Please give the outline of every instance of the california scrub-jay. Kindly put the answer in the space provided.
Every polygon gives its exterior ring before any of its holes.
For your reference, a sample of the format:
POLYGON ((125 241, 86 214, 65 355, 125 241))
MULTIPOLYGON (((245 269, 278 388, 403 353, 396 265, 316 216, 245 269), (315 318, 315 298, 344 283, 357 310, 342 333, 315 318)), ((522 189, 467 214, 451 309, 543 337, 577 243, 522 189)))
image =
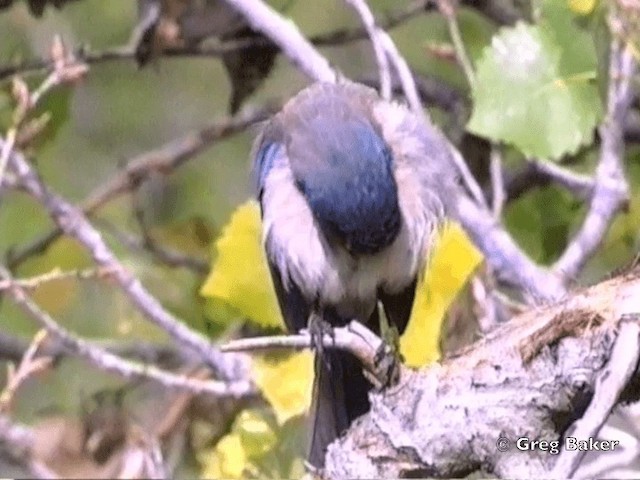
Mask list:
MULTIPOLYGON (((377 301, 382 303, 388 321, 402 333, 410 317, 417 280, 426 260, 435 230, 443 215, 443 195, 451 181, 447 160, 437 130, 427 126, 403 105, 384 101, 370 88, 344 80, 337 84, 318 83, 302 91, 266 124, 254 147, 254 167, 263 222, 263 240, 281 311, 288 329, 295 332, 306 327, 311 313, 316 313, 331 326, 342 326, 355 318, 379 333, 377 301)), ((357 360, 350 353, 326 348, 321 358, 316 356, 309 462, 316 467, 323 467, 326 447, 349 426, 352 421, 369 410, 368 392, 371 388, 357 360)))

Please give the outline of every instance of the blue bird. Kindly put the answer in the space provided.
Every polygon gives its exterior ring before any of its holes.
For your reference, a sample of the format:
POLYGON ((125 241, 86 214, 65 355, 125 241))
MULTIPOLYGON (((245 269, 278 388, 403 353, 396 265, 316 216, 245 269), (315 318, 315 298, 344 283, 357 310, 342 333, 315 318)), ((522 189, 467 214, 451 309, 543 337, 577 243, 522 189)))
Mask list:
MULTIPOLYGON (((265 125, 254 146, 254 169, 263 222, 263 241, 281 311, 288 329, 294 332, 307 327, 310 315, 315 313, 331 326, 342 326, 357 318, 379 334, 378 302, 382 303, 388 321, 402 334, 410 317, 418 276, 422 272, 435 231, 444 214, 443 199, 452 180, 440 133, 426 125, 403 105, 384 101, 370 88, 344 80, 337 84, 318 83, 308 87, 292 99, 265 125)), ((327 348, 316 359, 308 461, 317 468, 323 467, 326 447, 344 431, 354 419, 368 411, 370 386, 358 362, 350 353, 327 348)))

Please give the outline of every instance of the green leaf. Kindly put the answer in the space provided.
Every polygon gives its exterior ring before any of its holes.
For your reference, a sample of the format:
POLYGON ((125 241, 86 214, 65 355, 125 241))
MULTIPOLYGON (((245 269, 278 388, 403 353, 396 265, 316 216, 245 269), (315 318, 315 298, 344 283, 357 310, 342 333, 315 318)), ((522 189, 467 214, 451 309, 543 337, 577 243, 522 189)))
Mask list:
POLYGON ((548 264, 557 259, 564 249, 576 221, 582 217, 579 203, 566 191, 554 185, 550 185, 534 190, 510 203, 505 213, 505 224, 519 245, 526 251, 529 256, 537 262, 548 264))
POLYGON ((594 128, 602 116, 602 104, 595 81, 596 75, 596 56, 592 40, 588 34, 576 26, 566 4, 559 2, 549 2, 539 26, 520 23, 513 27, 501 29, 478 62, 477 83, 473 91, 474 109, 468 127, 470 131, 495 141, 512 144, 527 155, 556 159, 568 153, 575 153, 580 146, 591 141, 594 128))

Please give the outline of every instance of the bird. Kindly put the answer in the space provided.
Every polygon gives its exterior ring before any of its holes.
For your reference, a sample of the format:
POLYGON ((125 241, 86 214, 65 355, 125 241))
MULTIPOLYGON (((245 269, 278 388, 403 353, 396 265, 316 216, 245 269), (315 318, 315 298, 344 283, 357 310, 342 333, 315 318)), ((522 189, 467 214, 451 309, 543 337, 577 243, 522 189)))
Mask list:
MULTIPOLYGON (((405 330, 411 313, 416 287, 438 229, 445 216, 447 194, 454 180, 441 133, 401 103, 383 100, 374 89, 342 78, 336 83, 318 82, 304 89, 287 102, 282 109, 264 124, 253 145, 253 172, 262 221, 262 240, 279 306, 287 329, 294 333, 309 327, 309 318, 314 314, 330 327, 339 327, 357 319, 379 334, 379 303, 383 308, 387 321, 401 333, 405 330)), ((344 432, 354 420, 369 411, 369 393, 372 388, 356 358, 348 352, 328 348, 316 353, 314 364, 314 383, 310 413, 310 435, 307 460, 312 468, 323 469, 327 446, 344 432)))

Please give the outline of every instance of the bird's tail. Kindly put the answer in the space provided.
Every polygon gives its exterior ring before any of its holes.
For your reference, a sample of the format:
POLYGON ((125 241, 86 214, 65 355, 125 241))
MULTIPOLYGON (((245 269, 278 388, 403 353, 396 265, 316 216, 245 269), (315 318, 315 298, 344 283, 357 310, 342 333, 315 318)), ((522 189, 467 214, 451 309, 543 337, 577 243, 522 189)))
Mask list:
POLYGON ((310 440, 307 461, 316 468, 323 468, 326 450, 327 446, 343 433, 355 419, 369 410, 369 402, 368 395, 371 385, 364 376, 361 363, 350 353, 334 349, 324 349, 321 354, 316 354, 314 363, 315 371, 312 406, 310 412, 310 440))

